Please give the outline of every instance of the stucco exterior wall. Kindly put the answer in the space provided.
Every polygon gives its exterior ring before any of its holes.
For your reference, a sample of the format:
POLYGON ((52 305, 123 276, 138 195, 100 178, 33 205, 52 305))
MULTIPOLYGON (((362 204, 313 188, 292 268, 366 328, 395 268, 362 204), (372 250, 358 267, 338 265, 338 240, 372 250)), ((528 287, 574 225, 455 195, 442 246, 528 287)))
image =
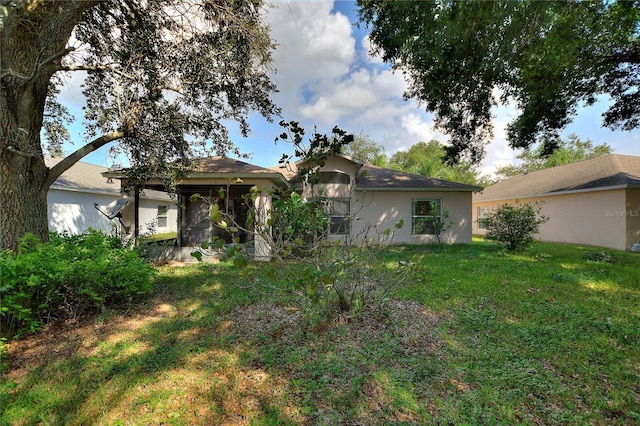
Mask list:
POLYGON ((626 218, 627 222, 626 227, 627 228, 626 241, 627 250, 630 250, 634 243, 640 242, 640 188, 626 189, 626 218))
POLYGON ((352 213, 354 217, 352 224, 352 235, 360 235, 367 225, 377 225, 377 229, 381 232, 388 228, 396 232, 391 243, 396 244, 423 244, 438 243, 438 238, 434 235, 412 235, 412 199, 441 199, 442 211, 448 213, 449 217, 444 219, 445 225, 451 224, 440 236, 441 242, 449 244, 456 243, 471 243, 472 237, 471 214, 471 192, 379 191, 356 191, 352 206, 352 213), (401 220, 405 221, 404 226, 399 229, 395 229, 395 224, 401 220))
MULTIPOLYGON (((177 232, 177 199, 165 198, 143 198, 145 195, 143 191, 139 203, 139 231, 140 235, 145 235, 153 233, 159 234, 173 232, 177 232), (166 226, 160 226, 162 221, 158 219, 158 206, 166 206, 167 210, 166 221, 166 226)), ((134 226, 134 201, 132 197, 122 211, 122 222, 128 227, 134 226)), ((134 232, 130 227, 130 233, 134 232)))
MULTIPOLYGON (((381 233, 388 229, 394 232, 393 239, 385 241, 392 244, 430 244, 439 242, 437 235, 412 235, 412 212, 414 199, 436 199, 441 201, 442 213, 447 212, 449 217, 444 220, 447 228, 440 236, 440 242, 449 244, 456 243, 471 243, 472 236, 471 215, 471 192, 454 192, 391 190, 353 190, 357 171, 355 163, 340 157, 329 157, 322 171, 341 172, 349 175, 350 184, 329 183, 315 185, 312 192, 308 185, 303 189, 302 196, 306 198, 320 195, 331 198, 350 198, 351 229, 350 237, 357 240, 372 239, 377 236, 376 232, 381 233), (394 227, 402 220, 404 224, 400 229, 394 227)), ((331 235, 329 239, 338 240, 345 238, 340 235, 331 235)))
MULTIPOLYGON (((627 243, 627 222, 629 218, 626 214, 626 189, 595 191, 529 198, 520 198, 519 202, 543 202, 541 214, 549 217, 549 221, 541 226, 540 234, 535 237, 543 241, 582 244, 624 250, 631 248, 627 243)), ((473 202, 473 233, 483 235, 486 231, 479 228, 477 223, 479 207, 495 208, 499 205, 509 203, 516 203, 516 199, 487 202, 473 202)))
MULTIPOLYGON (((110 220, 93 206, 96 202, 101 208, 120 198, 120 194, 104 194, 88 192, 53 189, 48 190, 48 209, 49 229, 54 232, 68 232, 72 234, 79 234, 90 228, 101 230, 107 233, 111 233, 115 230, 122 232, 118 219, 110 220)), ((177 226, 177 209, 175 201, 163 197, 159 199, 140 198, 140 233, 147 233, 146 224, 157 221, 158 205, 167 205, 167 227, 156 227, 156 233, 174 232, 177 226)), ((127 227, 134 223, 134 204, 132 198, 122 212, 122 220, 127 227)))
POLYGON ((73 234, 79 234, 90 228, 111 233, 114 226, 117 226, 117 221, 111 221, 97 210, 94 206, 94 202, 101 206, 105 206, 121 197, 113 195, 99 194, 80 192, 74 192, 63 190, 50 189, 47 196, 48 204, 48 210, 49 230, 55 232, 67 232, 73 234))

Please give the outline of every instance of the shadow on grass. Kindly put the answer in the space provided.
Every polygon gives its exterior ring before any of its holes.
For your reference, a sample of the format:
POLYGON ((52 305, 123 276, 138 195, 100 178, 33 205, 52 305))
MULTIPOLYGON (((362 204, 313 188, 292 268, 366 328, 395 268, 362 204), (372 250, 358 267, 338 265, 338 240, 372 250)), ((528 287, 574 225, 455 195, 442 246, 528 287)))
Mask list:
MULTIPOLYGON (((203 424, 242 423, 252 418, 260 424, 268 424, 277 413, 279 424, 291 422, 293 417, 280 409, 291 405, 283 396, 286 389, 282 380, 260 369, 246 368, 238 363, 242 348, 224 334, 224 315, 238 306, 250 303, 260 296, 249 287, 238 287, 238 273, 224 266, 199 265, 175 270, 163 269, 158 278, 156 294, 153 298, 133 307, 129 313, 66 326, 49 327, 39 335, 9 344, 10 371, 2 377, 0 401, 2 424, 80 424, 95 423, 122 424, 132 422, 136 424, 181 423, 197 422, 203 424)), ((295 414, 296 406, 289 409, 295 414)))
POLYGON ((529 251, 509 255, 493 244, 473 244, 469 246, 398 246, 381 254, 380 262, 399 262, 415 255, 423 256, 425 275, 393 293, 396 299, 421 302, 398 305, 409 316, 425 318, 424 330, 416 334, 399 334, 389 311, 363 316, 357 325, 318 321, 292 331, 291 312, 284 299, 264 292, 255 283, 265 279, 259 265, 240 271, 227 265, 203 265, 160 269, 154 297, 132 307, 126 314, 106 316, 66 327, 50 328, 34 338, 9 344, 11 369, 2 379, 0 407, 3 424, 147 424, 170 423, 228 424, 453 423, 597 423, 637 422, 637 347, 639 341, 640 318, 629 310, 640 305, 637 258, 619 254, 620 264, 603 264, 583 259, 584 249, 554 245, 538 245, 529 251), (430 316, 432 312, 446 312, 446 316, 430 316))

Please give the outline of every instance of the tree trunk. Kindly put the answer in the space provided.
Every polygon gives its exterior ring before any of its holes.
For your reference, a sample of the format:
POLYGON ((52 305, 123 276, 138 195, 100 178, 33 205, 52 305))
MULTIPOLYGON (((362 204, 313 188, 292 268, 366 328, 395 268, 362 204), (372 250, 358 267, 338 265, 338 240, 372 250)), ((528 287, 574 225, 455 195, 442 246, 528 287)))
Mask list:
POLYGON ((16 249, 22 236, 27 233, 31 233, 43 241, 48 239, 47 187, 44 183, 47 174, 47 170, 42 159, 38 157, 22 157, 16 154, 7 158, 3 154, 0 164, 2 178, 0 182, 0 242, 3 249, 16 249))
POLYGON ((62 171, 60 167, 52 174, 45 165, 40 135, 48 90, 53 74, 61 68, 61 58, 71 51, 66 47, 72 31, 86 9, 97 3, 88 1, 62 2, 58 1, 26 2, 6 4, 0 22, 0 249, 16 249, 22 236, 29 232, 43 240, 48 240, 47 192, 50 185, 62 171))

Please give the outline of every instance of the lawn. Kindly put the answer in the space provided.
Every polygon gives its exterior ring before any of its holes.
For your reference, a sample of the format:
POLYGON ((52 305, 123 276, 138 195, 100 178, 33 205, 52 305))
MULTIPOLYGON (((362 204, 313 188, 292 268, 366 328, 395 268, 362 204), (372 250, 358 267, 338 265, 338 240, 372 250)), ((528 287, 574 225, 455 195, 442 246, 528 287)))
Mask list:
POLYGON ((394 265, 420 254, 422 272, 418 278, 393 289, 385 303, 348 318, 319 314, 319 309, 307 308, 288 292, 289 284, 272 279, 272 265, 261 264, 239 269, 227 263, 160 267, 153 296, 121 310, 88 317, 77 321, 50 325, 41 333, 7 344, 9 369, 0 379, 1 424, 92 424, 119 425, 166 424, 247 425, 424 424, 640 424, 640 254, 540 242, 525 252, 509 253, 481 240, 470 245, 398 246, 379 253, 376 266, 394 265))

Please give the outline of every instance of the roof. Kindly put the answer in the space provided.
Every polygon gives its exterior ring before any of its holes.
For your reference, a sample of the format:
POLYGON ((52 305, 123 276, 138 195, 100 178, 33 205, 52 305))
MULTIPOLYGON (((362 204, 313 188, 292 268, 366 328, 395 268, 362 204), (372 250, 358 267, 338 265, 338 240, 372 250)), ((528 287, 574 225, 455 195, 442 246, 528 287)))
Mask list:
MULTIPOLYGON (((102 173, 108 170, 107 168, 82 162, 78 162, 62 173, 62 175, 51 185, 51 189, 55 189, 82 192, 99 193, 120 196, 120 186, 119 182, 103 177, 102 173)), ((62 157, 45 157, 45 164, 50 168, 54 166, 62 160, 62 157)))
POLYGON ((266 168, 228 157, 215 156, 201 159, 198 162, 195 170, 189 177, 202 177, 223 176, 227 177, 232 174, 235 177, 260 177, 282 179, 282 173, 273 169, 266 168))
MULTIPOLYGON (((346 155, 340 154, 332 154, 336 157, 339 157, 353 163, 358 173, 355 190, 380 191, 441 191, 468 192, 479 191, 483 188, 475 186, 444 180, 433 178, 427 176, 409 173, 362 163, 358 160, 346 155)), ((295 175, 290 178, 290 183, 299 185, 301 181, 299 175, 295 175)), ((294 164, 297 167, 304 162, 300 161, 294 164)))
POLYGON ((514 176, 485 188, 481 193, 474 196, 474 202, 504 200, 562 194, 573 192, 581 192, 628 188, 640 188, 640 157, 616 154, 611 154, 591 159, 514 176))
MULTIPOLYGON (((51 186, 50 189, 108 195, 119 197, 123 196, 120 183, 109 177, 104 177, 103 174, 109 170, 104 167, 82 162, 77 162, 61 174, 51 186)), ((141 197, 142 199, 164 200, 168 199, 168 195, 162 192, 150 190, 145 190, 141 197)), ((62 157, 45 157, 45 164, 50 168, 54 166, 62 160, 62 157)))
MULTIPOLYGON (((194 171, 188 174, 189 175, 178 184, 188 184, 188 179, 245 178, 259 178, 268 179, 286 186, 288 183, 281 172, 271 169, 251 164, 240 160, 219 156, 213 156, 198 160, 194 171)), ((125 170, 111 170, 102 174, 105 176, 120 179, 126 179, 125 170)))
POLYGON ((482 190, 482 188, 475 186, 444 180, 429 177, 370 165, 363 165, 358 176, 356 189, 361 190, 413 190, 446 191, 470 192, 482 190))

